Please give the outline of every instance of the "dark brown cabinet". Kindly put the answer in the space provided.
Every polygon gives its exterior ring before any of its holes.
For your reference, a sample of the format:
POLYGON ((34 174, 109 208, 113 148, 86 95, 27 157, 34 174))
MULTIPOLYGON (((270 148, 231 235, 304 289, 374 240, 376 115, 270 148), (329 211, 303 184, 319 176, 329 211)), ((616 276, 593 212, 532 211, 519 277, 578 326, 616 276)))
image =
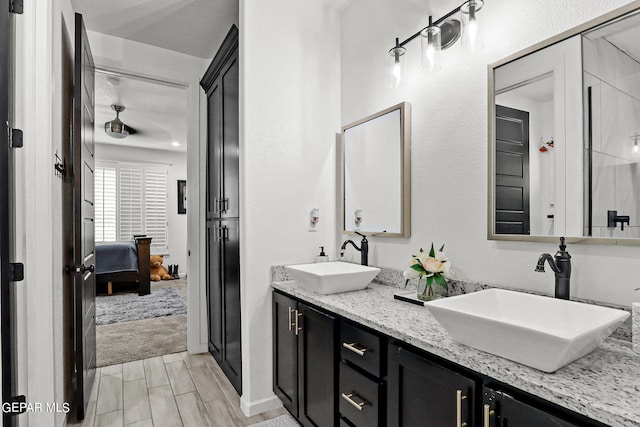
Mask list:
POLYGON ((337 321, 335 317, 279 293, 273 293, 273 331, 274 367, 273 374, 274 392, 282 401, 286 409, 297 418, 303 426, 331 427, 337 425, 337 355, 335 344, 337 333, 337 321))
POLYGON ((459 365, 448 361, 324 310, 320 310, 279 291, 273 291, 273 377, 274 391, 286 408, 304 426, 375 427, 379 426, 400 427, 480 426, 485 427, 556 427, 606 427, 603 424, 459 365))
POLYGON ((207 94, 207 164, 206 213, 206 279, 208 322, 208 342, 210 351, 238 393, 242 393, 240 282, 239 209, 239 79, 238 56, 238 29, 233 26, 200 83, 207 94))
POLYGON ((466 376, 443 367, 428 359, 394 344, 389 346, 388 399, 388 426, 397 427, 424 426, 427 419, 429 426, 438 427, 460 426, 464 425, 471 426, 477 424, 474 417, 476 381, 466 376))
POLYGON ((485 387, 483 390, 483 408, 482 406, 483 427, 528 427, 532 426, 541 427, 573 427, 599 425, 591 423, 589 420, 574 420, 570 421, 561 415, 556 415, 546 411, 541 408, 525 402, 503 391, 485 387))

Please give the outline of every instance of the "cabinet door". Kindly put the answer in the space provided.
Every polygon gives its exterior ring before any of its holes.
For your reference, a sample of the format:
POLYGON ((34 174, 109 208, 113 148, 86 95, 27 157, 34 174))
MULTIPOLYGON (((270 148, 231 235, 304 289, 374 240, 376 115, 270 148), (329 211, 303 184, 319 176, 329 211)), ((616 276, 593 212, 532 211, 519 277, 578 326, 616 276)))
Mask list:
POLYGON ((533 426, 540 427, 576 427, 580 424, 574 424, 550 414, 543 410, 517 400, 506 393, 485 388, 483 402, 488 413, 489 421, 489 427, 529 427, 533 426))
POLYGON ((448 369, 395 345, 389 345, 388 385, 388 426, 417 427, 427 426, 434 427, 448 427, 457 425, 457 408, 459 404, 461 411, 460 422, 469 425, 476 425, 474 418, 474 400, 476 381, 448 369), (458 398, 458 391, 462 393, 458 398))
POLYGON ((298 303, 298 312, 301 316, 298 320, 298 341, 299 375, 298 381, 300 394, 299 409, 299 419, 304 426, 330 427, 336 425, 338 420, 337 401, 337 354, 336 350, 337 328, 337 318, 316 310, 304 304, 298 303))
POLYGON ((297 309, 297 302, 294 300, 279 293, 273 292, 273 329, 273 382, 274 392, 280 399, 287 410, 296 417, 298 417, 298 354, 297 337, 293 329, 294 324, 293 319, 297 309))
POLYGON ((240 304, 240 258, 239 235, 239 220, 220 220, 221 227, 222 265, 222 282, 224 307, 223 312, 223 359, 221 367, 236 390, 241 394, 241 317, 240 304))
POLYGON ((208 346, 210 351, 218 363, 222 362, 223 334, 223 291, 222 286, 221 263, 222 256, 221 251, 220 232, 221 226, 220 221, 209 219, 206 222, 206 232, 207 236, 206 243, 206 257, 207 261, 206 278, 207 303, 208 317, 208 346))
POLYGON ((208 118, 207 159, 207 219, 211 219, 220 218, 221 214, 222 180, 222 152, 223 136, 222 123, 223 93, 219 77, 214 82, 207 95, 208 110, 207 108, 208 118))
POLYGON ((239 70, 236 50, 233 57, 227 60, 227 64, 221 72, 222 99, 223 105, 222 115, 223 141, 223 172, 222 177, 223 181, 222 200, 222 218, 234 218, 239 217, 239 94, 239 70))

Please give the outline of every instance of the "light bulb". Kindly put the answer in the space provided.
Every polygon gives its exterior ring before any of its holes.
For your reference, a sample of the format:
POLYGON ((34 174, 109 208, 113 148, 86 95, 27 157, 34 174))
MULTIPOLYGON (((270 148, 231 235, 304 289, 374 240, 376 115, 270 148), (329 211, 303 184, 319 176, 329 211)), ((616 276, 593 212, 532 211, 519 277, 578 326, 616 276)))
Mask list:
POLYGON ((640 152, 640 148, 637 144, 637 142, 636 142, 633 148, 633 152, 634 154, 638 154, 640 152))
POLYGON ((478 31, 477 12, 481 9, 484 4, 484 0, 470 0, 461 6, 462 24, 461 46, 463 51, 469 53, 474 53, 482 50, 483 44, 479 36, 478 31))
POLYGON ((406 52, 406 48, 400 46, 396 43, 396 47, 391 49, 389 52, 390 57, 389 80, 389 86, 392 88, 396 88, 406 83, 406 67, 404 63, 404 57, 403 57, 406 52))

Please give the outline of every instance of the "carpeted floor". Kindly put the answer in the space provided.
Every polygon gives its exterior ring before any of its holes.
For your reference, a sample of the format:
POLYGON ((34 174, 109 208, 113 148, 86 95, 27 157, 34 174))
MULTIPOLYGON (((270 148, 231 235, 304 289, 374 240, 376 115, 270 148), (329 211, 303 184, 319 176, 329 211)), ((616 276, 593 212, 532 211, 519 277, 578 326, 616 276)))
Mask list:
POLYGON ((118 295, 96 296, 96 324, 101 325, 141 320, 182 314, 186 314, 187 308, 185 303, 178 294, 176 290, 170 287, 159 289, 155 289, 148 295, 140 296, 135 293, 127 293, 118 295))
MULTIPOLYGON (((134 361, 167 354, 181 352, 186 350, 187 318, 186 314, 182 314, 141 320, 101 325, 96 327, 97 343, 97 367, 106 366, 134 361)), ((152 292, 169 287, 173 287, 186 303, 186 278, 178 280, 157 282, 152 283, 152 292)))

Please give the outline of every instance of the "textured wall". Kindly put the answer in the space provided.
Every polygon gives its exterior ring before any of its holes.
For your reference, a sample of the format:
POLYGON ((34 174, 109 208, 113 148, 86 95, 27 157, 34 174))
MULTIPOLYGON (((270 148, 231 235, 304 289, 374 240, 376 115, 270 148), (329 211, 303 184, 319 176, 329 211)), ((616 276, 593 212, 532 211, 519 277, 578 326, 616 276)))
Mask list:
POLYGON ((313 0, 274 0, 269 2, 241 1, 240 49, 241 79, 241 252, 243 384, 242 408, 249 411, 261 410, 277 403, 272 391, 271 310, 270 265, 312 262, 319 252, 319 246, 325 246, 333 257, 336 238, 335 159, 336 133, 340 131, 339 19, 337 12, 313 0), (308 219, 311 208, 319 208, 321 217, 316 232, 308 232, 308 219))
MULTIPOLYGON (((419 40, 408 45, 409 84, 395 91, 387 87, 387 50, 393 46, 394 37, 405 37, 424 26, 429 12, 439 17, 459 3, 451 1, 439 2, 429 9, 421 2, 410 0, 391 2, 380 0, 357 0, 342 13, 341 63, 342 67, 342 123, 348 123, 401 101, 409 101, 413 106, 412 175, 412 235, 410 239, 371 238, 371 264, 403 268, 416 249, 431 242, 444 243, 458 278, 553 292, 553 273, 533 273, 535 263, 540 252, 553 252, 557 248, 552 244, 487 241, 486 237, 487 207, 487 65, 538 42, 628 3, 620 0, 593 1, 543 0, 532 2, 517 0, 488 0, 478 17, 482 20, 480 30, 485 42, 485 49, 474 56, 465 56, 456 46, 443 53, 443 67, 440 73, 430 77, 419 73, 419 40)), ((594 245, 572 245, 568 248, 573 256, 572 294, 579 297, 629 305, 633 299, 632 290, 640 273, 640 247, 625 247, 594 245)))

